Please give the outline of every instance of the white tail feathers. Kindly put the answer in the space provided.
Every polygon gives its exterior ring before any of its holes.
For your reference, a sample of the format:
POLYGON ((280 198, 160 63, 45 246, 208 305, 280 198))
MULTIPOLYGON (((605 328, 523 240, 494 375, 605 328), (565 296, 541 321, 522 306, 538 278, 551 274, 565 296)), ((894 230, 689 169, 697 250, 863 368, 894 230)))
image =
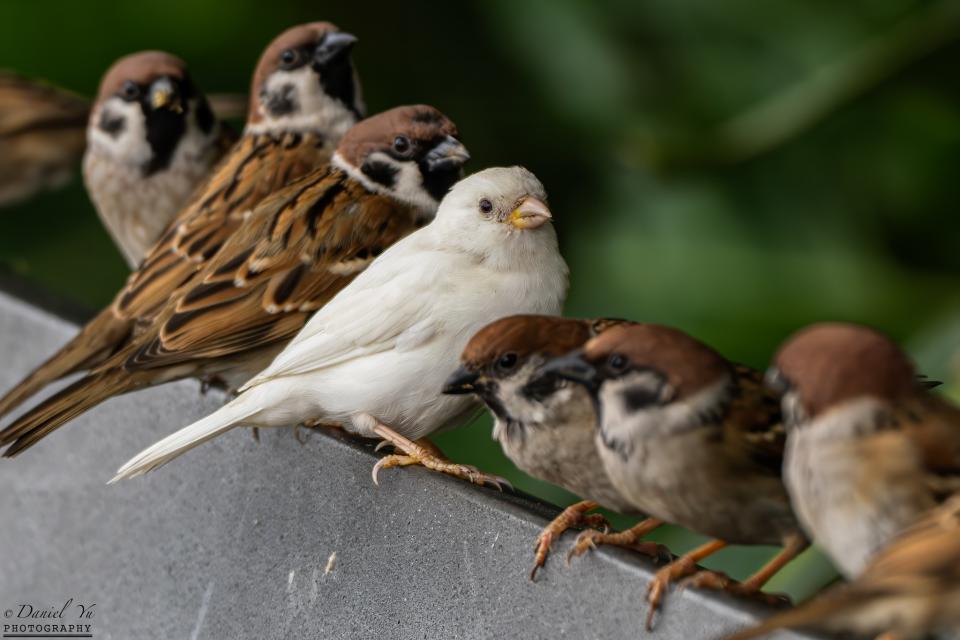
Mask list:
POLYGON ((122 466, 108 484, 142 475, 163 465, 189 450, 237 426, 243 421, 252 417, 260 411, 260 407, 252 405, 254 399, 251 394, 245 394, 238 397, 212 414, 174 433, 144 450, 122 466))

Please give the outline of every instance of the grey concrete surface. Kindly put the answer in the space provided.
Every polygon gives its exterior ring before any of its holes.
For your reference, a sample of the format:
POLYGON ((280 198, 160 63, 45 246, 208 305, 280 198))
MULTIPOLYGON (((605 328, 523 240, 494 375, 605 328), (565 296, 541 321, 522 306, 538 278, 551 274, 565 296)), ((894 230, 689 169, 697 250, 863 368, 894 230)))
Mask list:
MULTIPOLYGON (((147 477, 107 486, 113 471, 141 448, 210 411, 223 400, 214 393, 202 398, 195 382, 182 382, 112 400, 65 427, 15 460, 0 460, 0 609, 7 616, 0 623, 90 623, 93 638, 207 638, 642 638, 644 589, 654 566, 626 552, 604 549, 566 566, 562 559, 574 536, 567 534, 535 584, 528 580, 534 537, 556 510, 522 496, 505 496, 418 469, 383 471, 379 488, 369 478, 375 457, 369 446, 316 432, 301 446, 287 429, 263 433, 259 444, 244 430, 217 439, 147 477), (25 604, 40 610, 59 609, 72 598, 64 619, 26 621, 15 618, 25 604), (76 621, 77 604, 94 605, 94 618, 76 621)), ((5 389, 61 344, 75 329, 69 323, 0 293, 0 389, 5 389)), ((723 596, 688 591, 673 595, 651 638, 683 640, 717 638, 766 612, 723 596)))

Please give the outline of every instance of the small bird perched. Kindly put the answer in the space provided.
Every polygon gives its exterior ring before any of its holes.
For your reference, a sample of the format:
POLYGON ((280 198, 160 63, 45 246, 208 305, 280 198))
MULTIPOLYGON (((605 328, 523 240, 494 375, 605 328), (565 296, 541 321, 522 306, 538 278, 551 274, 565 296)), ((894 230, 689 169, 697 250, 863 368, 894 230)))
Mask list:
MULTIPOLYGON (((461 356, 461 365, 447 380, 443 392, 449 394, 476 394, 495 416, 493 436, 501 445, 505 454, 518 468, 532 476, 560 486, 585 499, 567 508, 538 535, 531 579, 544 564, 553 541, 570 527, 606 523, 601 515, 587 513, 600 505, 625 514, 640 515, 630 502, 616 490, 606 475, 594 441, 597 429, 593 402, 584 388, 554 375, 537 376, 538 369, 548 360, 572 351, 600 333, 624 321, 609 319, 583 320, 541 315, 517 315, 500 319, 484 327, 471 338, 461 356)), ((578 554, 597 544, 617 543, 659 558, 662 554, 660 545, 639 542, 639 538, 660 525, 658 521, 646 520, 626 532, 611 535, 590 530, 580 537, 572 553, 578 554)))
POLYGON ((327 23, 312 23, 291 28, 278 36, 263 53, 254 74, 250 109, 245 133, 172 223, 111 303, 61 349, 0 399, 0 416, 6 414, 49 383, 71 373, 99 365, 129 342, 137 326, 148 326, 155 315, 168 304, 175 291, 202 270, 259 202, 291 181, 327 163, 341 138, 363 112, 358 81, 349 55, 356 38, 327 23))
POLYGON ((173 55, 159 51, 146 51, 125 56, 112 65, 103 78, 89 118, 86 152, 82 163, 86 187, 101 219, 131 268, 135 269, 197 187, 236 139, 236 135, 215 117, 205 97, 194 84, 183 61, 173 55))
POLYGON ((762 636, 784 627, 804 628, 821 631, 854 633, 866 637, 882 637, 887 640, 921 640, 941 633, 945 637, 953 637, 960 632, 960 496, 955 496, 927 515, 874 557, 860 576, 851 583, 832 588, 817 598, 792 610, 774 616, 757 626, 734 635, 726 640, 746 640, 762 636))
POLYGON ((468 155, 456 136, 456 126, 432 106, 399 107, 357 124, 340 142, 333 165, 320 168, 279 191, 255 208, 201 272, 178 290, 148 324, 141 325, 129 344, 78 382, 60 392, 0 432, 0 444, 13 443, 4 455, 16 455, 62 424, 111 396, 189 376, 218 376, 237 386, 259 372, 305 324, 311 313, 324 305, 388 246, 433 218, 441 193, 454 184, 468 155))
POLYGON ((768 384, 783 394, 782 403, 789 432, 783 473, 798 519, 813 540, 824 549, 847 579, 860 576, 872 556, 889 544, 893 538, 948 496, 960 490, 960 410, 930 392, 916 376, 912 363, 893 341, 870 328, 842 323, 820 323, 799 331, 782 346, 768 375, 768 384))
POLYGON ((760 597, 777 603, 782 599, 763 596, 759 590, 781 568, 808 545, 794 517, 780 476, 784 438, 777 399, 764 389, 760 372, 731 363, 711 348, 676 329, 654 324, 631 324, 612 328, 590 341, 581 349, 549 362, 541 371, 583 384, 594 398, 600 419, 596 443, 612 485, 639 510, 661 520, 676 524, 717 539, 700 547, 659 571, 649 590, 648 628, 670 582, 696 571, 696 562, 729 544, 782 544, 785 548, 755 574, 740 584, 719 573, 702 571, 687 579, 686 584, 760 597))
MULTIPOLYGON (((93 106, 88 99, 73 92, 0 68, 0 207, 13 204, 41 191, 61 187, 79 171, 84 154, 88 147, 88 123, 92 132, 101 123, 90 118, 93 106)), ((206 166, 206 172, 199 175, 206 178, 213 165, 206 150, 218 142, 223 144, 213 161, 221 157, 236 137, 227 127, 212 120, 212 124, 220 127, 220 137, 198 129, 200 111, 194 111, 191 118, 186 110, 181 110, 184 126, 165 127, 154 122, 150 140, 146 139, 144 126, 139 140, 128 139, 122 146, 115 144, 105 158, 105 165, 115 161, 123 172, 132 174, 129 198, 136 196, 141 177, 150 184, 167 169, 179 170, 187 181, 199 170, 191 167, 192 162, 206 166), (171 161, 168 167, 155 170, 148 176, 139 176, 134 169, 141 167, 149 169, 156 149, 174 148, 188 140, 192 141, 190 154, 182 152, 171 161)), ((231 94, 212 94, 207 99, 217 119, 242 118, 247 110, 247 97, 231 94)), ((133 210, 157 211, 160 205, 146 198, 140 198, 133 210)), ((191 194, 186 191, 176 206, 166 214, 167 223, 191 194)), ((148 105, 140 118, 133 118, 141 125, 150 124, 149 112, 153 108, 148 105)), ((153 190, 148 195, 171 200, 173 196, 153 190)), ((182 62, 170 56, 174 65, 182 67, 182 62)), ((142 77, 141 70, 134 65, 134 75, 142 77)), ((179 181, 172 186, 183 192, 179 181)), ((204 97, 197 94, 198 107, 204 97)))
POLYGON ((89 112, 89 103, 82 97, 24 77, 11 71, 0 70, 0 206, 12 204, 25 199, 42 190, 56 188, 66 183, 75 173, 86 144, 84 132, 89 112))
POLYGON ((433 222, 393 245, 317 313, 270 365, 240 389, 240 395, 221 409, 153 445, 126 463, 113 480, 144 474, 196 446, 237 426, 262 427, 287 426, 310 420, 340 423, 348 430, 366 437, 382 437, 404 453, 383 458, 373 470, 382 468, 416 463, 481 483, 491 478, 472 469, 450 463, 413 441, 459 423, 477 408, 472 397, 441 395, 443 383, 470 336, 491 320, 516 312, 559 313, 567 291, 567 267, 559 253, 543 186, 526 168, 490 168, 459 181, 443 199, 433 222))

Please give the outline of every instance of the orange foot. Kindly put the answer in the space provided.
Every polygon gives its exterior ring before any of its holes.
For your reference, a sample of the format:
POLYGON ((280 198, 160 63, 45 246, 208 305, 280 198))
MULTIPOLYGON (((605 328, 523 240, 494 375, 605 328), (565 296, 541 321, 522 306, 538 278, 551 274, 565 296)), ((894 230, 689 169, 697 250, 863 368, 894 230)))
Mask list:
POLYGON ((764 593, 761 589, 762 585, 749 581, 739 582, 720 572, 705 570, 701 570, 685 579, 678 585, 678 589, 684 589, 689 587, 727 592, 735 595, 760 601, 771 606, 788 606, 792 603, 786 595, 764 593))
POLYGON ((661 520, 647 518, 633 527, 621 532, 610 533, 606 531, 588 530, 581 533, 567 556, 568 564, 571 558, 579 556, 604 544, 618 546, 632 550, 648 556, 658 561, 668 561, 673 556, 668 549, 662 545, 640 539, 663 524, 661 520))
POLYGON ((648 587, 647 600, 649 608, 646 623, 647 630, 652 632, 654 617, 660 609, 670 584, 684 577, 689 576, 697 572, 697 563, 703 559, 725 547, 726 543, 720 540, 713 540, 692 550, 658 571, 648 587))
POLYGON ((482 472, 475 467, 451 462, 436 446, 425 440, 414 442, 384 425, 380 424, 374 428, 374 432, 402 453, 385 456, 376 463, 372 471, 373 482, 379 485, 377 475, 381 469, 414 465, 418 465, 480 485, 490 485, 502 492, 504 486, 512 489, 510 483, 503 478, 482 472))
POLYGON ((534 581, 538 570, 543 567, 552 545, 566 530, 575 527, 601 527, 606 530, 609 526, 607 519, 601 514, 588 514, 587 512, 600 506, 595 502, 591 501, 582 501, 567 507, 543 529, 537 538, 535 548, 535 562, 529 578, 534 581))

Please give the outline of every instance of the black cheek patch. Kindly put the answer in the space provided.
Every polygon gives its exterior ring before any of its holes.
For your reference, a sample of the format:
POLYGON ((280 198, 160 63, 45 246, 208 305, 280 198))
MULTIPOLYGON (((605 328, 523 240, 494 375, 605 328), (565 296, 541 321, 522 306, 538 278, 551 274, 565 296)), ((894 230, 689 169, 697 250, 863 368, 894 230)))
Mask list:
POLYGON ((540 402, 544 402, 557 391, 559 381, 556 377, 547 375, 529 382, 521 388, 521 393, 527 398, 533 401, 540 402))
POLYGON ((291 84, 284 84, 279 90, 272 92, 267 92, 263 101, 267 110, 272 116, 277 117, 288 115, 299 110, 295 97, 295 87, 291 84))
POLYGON ((400 169, 396 167, 381 161, 373 160, 366 160, 361 167, 361 171, 372 181, 389 189, 395 186, 396 182, 396 177, 400 169))
POLYGON ((115 114, 107 110, 103 110, 98 124, 98 128, 114 139, 119 137, 126 127, 126 120, 124 116, 115 114))
POLYGON ((626 408, 630 411, 638 411, 643 409, 660 403, 661 393, 660 387, 653 389, 642 387, 633 387, 624 390, 621 395, 626 408))

